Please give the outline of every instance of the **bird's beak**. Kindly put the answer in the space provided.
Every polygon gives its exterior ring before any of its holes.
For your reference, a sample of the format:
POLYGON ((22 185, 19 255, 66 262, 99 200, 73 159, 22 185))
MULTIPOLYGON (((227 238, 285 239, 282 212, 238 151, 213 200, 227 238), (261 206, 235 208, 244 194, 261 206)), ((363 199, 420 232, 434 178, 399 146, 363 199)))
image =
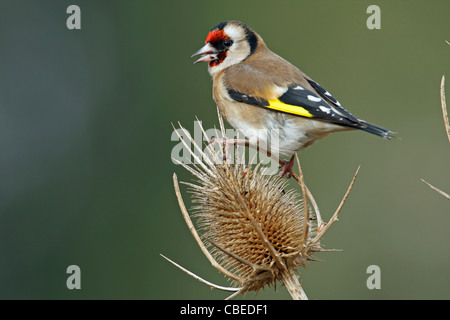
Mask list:
POLYGON ((219 51, 215 48, 208 42, 207 44, 193 54, 191 57, 202 54, 202 57, 195 61, 194 64, 200 62, 208 62, 218 59, 217 54, 218 56, 219 51))

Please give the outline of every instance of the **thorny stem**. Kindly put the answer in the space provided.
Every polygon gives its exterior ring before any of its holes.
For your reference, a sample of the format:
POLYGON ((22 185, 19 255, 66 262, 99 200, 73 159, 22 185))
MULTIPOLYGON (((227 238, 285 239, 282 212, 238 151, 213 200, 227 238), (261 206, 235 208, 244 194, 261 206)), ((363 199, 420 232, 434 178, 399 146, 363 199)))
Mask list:
POLYGON ((301 285, 298 280, 298 276, 290 269, 286 270, 282 270, 280 273, 280 277, 291 296, 293 300, 308 300, 308 299, 301 285))

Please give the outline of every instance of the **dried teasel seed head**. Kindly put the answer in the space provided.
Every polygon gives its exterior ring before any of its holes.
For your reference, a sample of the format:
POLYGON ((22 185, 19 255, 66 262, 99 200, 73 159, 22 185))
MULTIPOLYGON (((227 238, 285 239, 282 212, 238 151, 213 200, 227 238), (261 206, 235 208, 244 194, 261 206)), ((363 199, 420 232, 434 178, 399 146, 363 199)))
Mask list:
POLYGON ((213 175, 207 180, 200 181, 200 185, 192 187, 194 208, 198 217, 199 231, 203 231, 202 238, 206 243, 210 243, 210 248, 217 261, 225 268, 245 280, 244 285, 247 291, 256 291, 265 286, 273 283, 279 276, 280 268, 295 268, 307 258, 303 256, 306 251, 309 228, 298 194, 291 190, 286 192, 286 181, 279 178, 262 174, 258 169, 254 170, 244 165, 225 165, 212 168, 213 175), (280 267, 275 258, 268 248, 268 243, 272 246, 279 259, 284 263, 280 267))
MULTIPOLYGON (((194 213, 197 218, 197 227, 192 221, 189 213, 184 204, 176 175, 174 173, 174 185, 179 205, 189 229, 203 252, 214 267, 233 281, 234 288, 220 287, 200 278, 167 258, 166 259, 184 271, 212 287, 235 292, 231 297, 239 293, 258 290, 279 280, 284 283, 293 299, 307 299, 295 273, 297 266, 304 265, 314 252, 321 251, 320 240, 331 225, 335 221, 346 200, 357 175, 357 171, 337 210, 326 225, 322 220, 314 199, 304 183, 299 162, 300 177, 294 174, 303 192, 287 187, 287 180, 266 174, 259 166, 253 167, 242 163, 234 164, 227 162, 223 164, 216 164, 212 159, 220 155, 211 148, 206 148, 208 155, 190 138, 197 153, 189 149, 192 156, 196 159, 198 163, 191 166, 178 162, 195 176, 196 183, 186 183, 192 192, 194 213), (306 195, 314 208, 314 218, 309 218, 312 214, 308 206, 304 206, 301 198, 306 199, 306 195)), ((187 131, 180 126, 186 136, 190 137, 187 131)), ((185 146, 189 145, 178 136, 185 146)), ((223 126, 221 122, 222 133, 224 134, 223 126)))

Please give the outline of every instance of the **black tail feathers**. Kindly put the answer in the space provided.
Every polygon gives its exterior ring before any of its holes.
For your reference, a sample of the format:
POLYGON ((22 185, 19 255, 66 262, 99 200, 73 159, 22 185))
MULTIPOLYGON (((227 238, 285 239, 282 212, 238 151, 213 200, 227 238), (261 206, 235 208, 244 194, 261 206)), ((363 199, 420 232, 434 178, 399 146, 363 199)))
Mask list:
POLYGON ((364 121, 360 121, 357 127, 361 130, 374 134, 383 138, 389 140, 393 137, 392 134, 396 133, 392 131, 374 124, 369 123, 364 121))

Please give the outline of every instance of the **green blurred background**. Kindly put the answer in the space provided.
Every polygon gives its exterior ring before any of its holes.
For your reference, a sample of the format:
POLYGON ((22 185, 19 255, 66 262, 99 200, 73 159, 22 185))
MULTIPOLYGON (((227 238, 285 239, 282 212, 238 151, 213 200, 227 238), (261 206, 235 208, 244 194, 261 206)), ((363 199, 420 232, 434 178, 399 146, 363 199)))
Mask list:
MULTIPOLYGON (((316 255, 323 262, 312 262, 299 272, 309 299, 450 299, 450 202, 422 183, 422 178, 450 193, 450 147, 445 134, 439 98, 439 85, 442 74, 450 75, 450 34, 450 1, 375 1, 381 7, 381 30, 368 30, 366 9, 373 1, 350 0, 292 1, 63 1, 1 0, 0 8, 0 299, 222 299, 228 294, 211 290, 174 267, 160 257, 162 253, 208 280, 224 285, 228 282, 206 260, 186 227, 174 195, 172 175, 175 171, 181 180, 191 180, 190 174, 170 161, 172 122, 180 121, 190 130, 197 115, 208 129, 217 123, 210 78, 204 64, 193 65, 190 55, 202 45, 210 28, 223 20, 240 19, 261 34, 270 48, 296 65, 330 91, 356 116, 397 131, 399 138, 389 142, 361 132, 337 133, 319 142, 300 154, 306 181, 316 198, 326 221, 339 203, 357 166, 361 165, 360 175, 339 219, 323 240, 325 247, 344 250, 316 255), (76 3, 81 9, 81 30, 68 30, 66 7, 76 3), (66 268, 73 263, 81 268, 81 290, 68 290, 66 268), (368 290, 366 268, 374 264, 381 267, 381 290, 368 290)), ((244 296, 248 299, 290 299, 285 289, 281 285, 244 296)))

